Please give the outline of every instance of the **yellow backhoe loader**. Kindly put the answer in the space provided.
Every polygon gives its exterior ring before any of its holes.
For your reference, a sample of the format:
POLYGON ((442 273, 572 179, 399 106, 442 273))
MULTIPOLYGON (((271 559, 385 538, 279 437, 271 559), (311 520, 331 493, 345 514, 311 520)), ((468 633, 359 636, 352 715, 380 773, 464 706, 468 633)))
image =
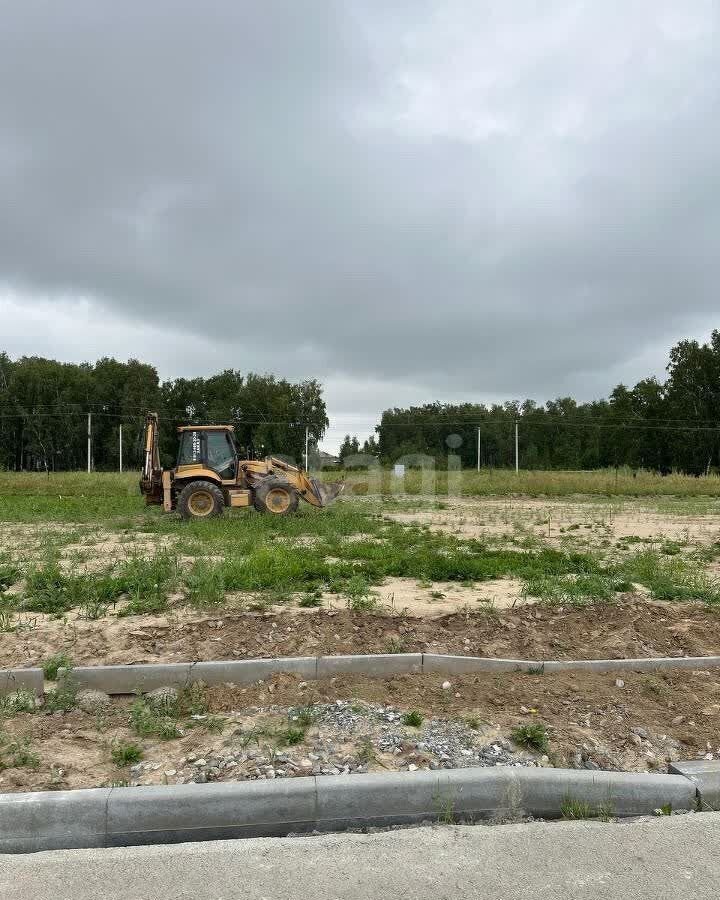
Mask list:
POLYGON ((148 504, 162 504, 166 512, 176 510, 184 518, 207 518, 221 515, 226 507, 248 507, 252 505, 259 511, 279 515, 292 514, 297 508, 300 497, 315 507, 325 507, 335 500, 345 486, 341 483, 323 483, 311 477, 299 468, 274 457, 268 457, 263 460, 240 460, 234 440, 234 428, 230 425, 189 425, 178 428, 180 440, 176 467, 164 470, 160 465, 158 417, 156 412, 146 415, 144 439, 144 458, 140 489, 148 504))

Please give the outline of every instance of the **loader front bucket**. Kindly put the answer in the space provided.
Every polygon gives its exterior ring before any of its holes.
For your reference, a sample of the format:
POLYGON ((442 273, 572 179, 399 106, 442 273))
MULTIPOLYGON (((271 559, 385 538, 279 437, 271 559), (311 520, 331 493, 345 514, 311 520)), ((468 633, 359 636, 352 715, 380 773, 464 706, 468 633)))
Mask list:
POLYGON ((345 482, 339 482, 330 483, 318 481, 317 479, 308 476, 308 480, 318 506, 325 507, 334 502, 343 491, 345 487, 345 482))

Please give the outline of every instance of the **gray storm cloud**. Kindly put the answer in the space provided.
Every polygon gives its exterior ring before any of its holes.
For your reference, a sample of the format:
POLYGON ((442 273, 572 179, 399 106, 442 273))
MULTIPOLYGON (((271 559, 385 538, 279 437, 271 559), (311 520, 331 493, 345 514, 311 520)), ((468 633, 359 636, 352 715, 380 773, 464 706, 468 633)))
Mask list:
POLYGON ((371 378, 366 409, 420 399, 607 393, 617 375, 644 377, 648 360, 660 366, 669 343, 714 325, 720 267, 720 49, 718 4, 710 2, 549 3, 193 2, 116 3, 88 0, 63 3, 20 1, 4 4, 0 43, 0 279, 16 321, 0 344, 11 352, 30 352, 28 332, 40 309, 52 311, 53 327, 36 337, 36 352, 77 357, 83 348, 72 334, 75 303, 87 304, 94 337, 84 354, 140 355, 157 362, 152 349, 169 322, 172 345, 157 352, 164 374, 196 374, 227 365, 321 378, 329 384, 336 411, 353 411, 356 380, 371 378))

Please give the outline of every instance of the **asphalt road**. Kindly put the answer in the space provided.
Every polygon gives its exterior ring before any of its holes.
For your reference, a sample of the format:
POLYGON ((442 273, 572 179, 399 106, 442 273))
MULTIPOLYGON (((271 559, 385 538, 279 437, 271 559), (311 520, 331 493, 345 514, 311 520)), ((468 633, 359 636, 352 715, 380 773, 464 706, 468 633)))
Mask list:
POLYGON ((720 897, 720 812, 612 824, 577 822, 495 826, 418 828, 370 835, 337 835, 301 838, 259 839, 123 849, 60 851, 21 856, 0 856, 0 896, 6 900, 167 900, 184 897, 190 900, 326 900, 434 900, 474 898, 485 900, 604 900, 645 900, 712 898, 720 897))

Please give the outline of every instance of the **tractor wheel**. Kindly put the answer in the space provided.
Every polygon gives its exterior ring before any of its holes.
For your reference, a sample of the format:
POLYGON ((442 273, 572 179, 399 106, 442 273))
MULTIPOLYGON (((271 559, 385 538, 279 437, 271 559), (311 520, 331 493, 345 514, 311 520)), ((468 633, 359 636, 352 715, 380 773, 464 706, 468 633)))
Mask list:
POLYGON ((209 481, 192 481, 182 489, 177 502, 177 509, 182 519, 199 518, 209 518, 218 516, 223 513, 225 503, 223 493, 217 485, 209 481))
POLYGON ((272 478, 265 480, 255 489, 253 502, 256 509, 260 512, 266 512, 276 515, 286 515, 294 513, 298 506, 298 494, 294 487, 287 482, 272 478))

